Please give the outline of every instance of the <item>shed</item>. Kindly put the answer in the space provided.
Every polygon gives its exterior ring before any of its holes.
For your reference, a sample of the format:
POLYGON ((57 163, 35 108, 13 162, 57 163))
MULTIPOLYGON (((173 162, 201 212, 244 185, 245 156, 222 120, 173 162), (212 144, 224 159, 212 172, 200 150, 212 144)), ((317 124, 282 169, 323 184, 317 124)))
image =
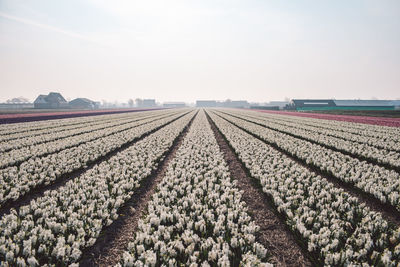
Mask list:
POLYGON ((96 102, 86 98, 77 98, 69 102, 69 104, 70 108, 77 109, 97 109, 98 107, 97 103, 96 102))
POLYGON ((217 101, 215 100, 197 100, 196 103, 196 107, 216 107, 217 105, 217 101))
POLYGON ((186 104, 183 102, 165 102, 164 104, 163 102, 163 107, 170 108, 186 107, 186 104))

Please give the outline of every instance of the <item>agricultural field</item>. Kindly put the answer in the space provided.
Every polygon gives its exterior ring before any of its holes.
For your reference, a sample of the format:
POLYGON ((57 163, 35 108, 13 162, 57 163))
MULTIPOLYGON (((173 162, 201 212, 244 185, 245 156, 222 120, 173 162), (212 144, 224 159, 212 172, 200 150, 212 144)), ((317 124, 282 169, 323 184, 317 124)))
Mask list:
POLYGON ((111 114, 116 114, 133 112, 137 112, 149 110, 156 110, 160 108, 145 109, 141 108, 119 109, 104 109, 86 110, 56 109, 40 109, 31 108, 27 109, 0 109, 0 124, 7 123, 14 123, 27 122, 49 120, 70 118, 79 117, 95 116, 111 114))
POLYGON ((372 124, 305 116, 293 116, 277 112, 262 112, 239 109, 186 109, 152 110, 127 113, 4 124, 0 126, 0 266, 311 266, 398 266, 400 262, 400 128, 372 124))
POLYGON ((375 125, 395 127, 400 127, 400 110, 374 111, 363 111, 349 110, 313 111, 293 112, 295 111, 273 111, 261 110, 261 112, 276 114, 289 115, 293 116, 315 118, 327 120, 331 120, 349 122, 368 124, 375 125))
POLYGON ((337 115, 345 115, 356 116, 373 117, 377 117, 396 118, 400 118, 400 110, 320 110, 316 112, 314 111, 309 111, 312 113, 330 114, 337 115))

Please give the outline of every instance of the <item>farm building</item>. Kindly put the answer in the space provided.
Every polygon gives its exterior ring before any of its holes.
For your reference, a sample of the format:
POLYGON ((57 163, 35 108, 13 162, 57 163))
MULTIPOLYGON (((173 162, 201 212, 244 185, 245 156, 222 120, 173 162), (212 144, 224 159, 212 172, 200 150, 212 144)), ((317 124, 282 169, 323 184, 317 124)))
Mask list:
POLYGON ((143 98, 142 107, 155 107, 156 105, 155 99, 144 99, 143 98))
POLYGON ((271 102, 267 103, 267 106, 275 106, 273 107, 277 106, 280 108, 278 109, 283 109, 288 103, 289 105, 289 101, 269 101, 271 102))
POLYGON ((216 107, 217 105, 217 101, 213 100, 197 100, 196 103, 196 107, 216 107))
POLYGON ((394 100, 346 100, 324 99, 294 99, 287 105, 287 109, 294 109, 299 111, 316 110, 394 110, 400 108, 400 101, 394 100))
POLYGON ((224 102, 223 101, 222 106, 226 107, 237 108, 248 108, 250 106, 248 102, 244 100, 240 100, 238 101, 232 100, 234 101, 224 102))
POLYGON ((68 103, 60 93, 54 92, 52 92, 47 95, 39 95, 34 102, 34 108, 41 109, 50 109, 67 108, 69 107, 68 103))
POLYGON ((250 106, 250 109, 270 110, 277 110, 284 109, 289 103, 289 101, 269 101, 271 102, 260 104, 258 104, 256 103, 250 106))
POLYGON ((165 102, 164 104, 163 102, 163 107, 170 108, 186 107, 186 104, 183 102, 165 102))
POLYGON ((96 102, 86 98, 77 98, 69 102, 69 104, 70 108, 77 109, 98 109, 99 107, 97 103, 96 102))

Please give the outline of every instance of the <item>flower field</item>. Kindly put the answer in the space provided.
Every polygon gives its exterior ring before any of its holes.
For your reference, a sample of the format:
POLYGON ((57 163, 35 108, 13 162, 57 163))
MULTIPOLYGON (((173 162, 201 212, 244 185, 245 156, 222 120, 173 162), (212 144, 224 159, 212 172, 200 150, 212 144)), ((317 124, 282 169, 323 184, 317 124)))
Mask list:
MULTIPOLYGON (((112 114, 116 114, 132 112, 136 112, 145 111, 149 109, 141 109, 137 108, 131 109, 124 109, 109 109, 89 110, 69 111, 45 112, 29 112, 28 113, 24 112, 22 113, 0 114, 0 123, 13 123, 24 122, 41 121, 70 118, 94 116, 112 114)), ((155 108, 150 110, 156 110, 155 108)))
POLYGON ((385 126, 394 127, 400 127, 400 119, 398 118, 375 117, 367 116, 342 115, 324 114, 320 113, 302 112, 291 112, 271 111, 260 111, 263 112, 275 114, 281 114, 293 116, 309 118, 313 118, 327 120, 341 121, 346 122, 361 123, 365 124, 385 126))
POLYGON ((400 128, 261 112, 236 109, 169 109, 51 120, 0 125, 0 266, 7 266, 291 266, 398 266, 400 260, 400 128), (287 257, 291 254, 303 256, 295 259, 287 257), (283 247, 277 244, 290 243, 283 247))

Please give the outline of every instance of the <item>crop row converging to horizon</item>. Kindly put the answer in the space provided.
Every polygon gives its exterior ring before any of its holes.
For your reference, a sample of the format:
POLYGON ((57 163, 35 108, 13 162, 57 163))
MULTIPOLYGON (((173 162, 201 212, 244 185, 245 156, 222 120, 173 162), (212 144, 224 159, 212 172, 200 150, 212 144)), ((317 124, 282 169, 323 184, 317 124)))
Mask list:
POLYGON ((0 125, 0 263, 5 266, 75 266, 89 262, 98 265, 135 266, 265 266, 274 265, 377 266, 398 266, 400 259, 400 128, 252 111, 237 109, 183 109, 158 110, 0 125), (269 219, 274 221, 286 239, 272 234, 273 225, 266 226, 269 219), (248 188, 255 190, 254 205, 244 195, 249 194, 248 188), (286 242, 293 252, 277 246, 278 242, 286 242), (302 255, 297 259, 290 258, 291 253, 302 255), (99 244, 108 240, 104 248, 99 244), (237 168, 244 171, 241 177, 237 168), (147 191, 149 198, 143 196, 147 191))

